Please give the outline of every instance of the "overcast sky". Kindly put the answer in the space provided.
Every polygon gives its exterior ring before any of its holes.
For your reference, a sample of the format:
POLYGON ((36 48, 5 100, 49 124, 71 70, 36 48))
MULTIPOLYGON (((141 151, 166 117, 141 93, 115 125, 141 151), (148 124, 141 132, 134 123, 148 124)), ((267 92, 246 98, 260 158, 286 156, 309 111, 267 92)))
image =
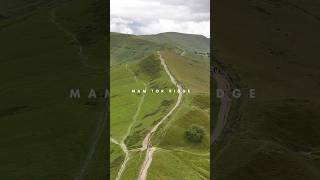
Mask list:
POLYGON ((110 28, 112 32, 116 32, 132 34, 154 34, 162 32, 176 32, 196 34, 201 34, 207 37, 210 37, 210 0, 110 0, 111 11, 110 22, 110 28))

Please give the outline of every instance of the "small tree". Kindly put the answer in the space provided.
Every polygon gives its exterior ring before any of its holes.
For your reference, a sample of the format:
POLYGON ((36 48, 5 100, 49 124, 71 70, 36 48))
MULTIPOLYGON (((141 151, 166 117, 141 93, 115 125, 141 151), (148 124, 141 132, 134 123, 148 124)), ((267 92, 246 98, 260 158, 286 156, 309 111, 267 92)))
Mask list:
POLYGON ((201 143, 202 140, 204 135, 204 131, 202 127, 197 125, 191 125, 188 130, 187 130, 185 134, 188 140, 194 143, 201 143))

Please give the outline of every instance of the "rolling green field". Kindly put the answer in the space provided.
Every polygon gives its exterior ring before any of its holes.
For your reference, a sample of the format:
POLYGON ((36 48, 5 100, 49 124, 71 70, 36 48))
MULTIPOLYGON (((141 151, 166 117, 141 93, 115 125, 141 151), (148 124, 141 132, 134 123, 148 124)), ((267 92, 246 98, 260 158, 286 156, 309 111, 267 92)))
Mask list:
MULTIPOLYGON (((210 175, 209 171, 210 167, 209 157, 210 138, 209 77, 209 59, 198 55, 189 55, 185 52, 185 56, 181 56, 181 48, 166 39, 162 42, 149 40, 142 36, 135 36, 115 33, 111 33, 111 55, 114 59, 111 69, 111 138, 115 140, 111 148, 111 179, 115 179, 125 158, 125 152, 119 153, 119 144, 123 141, 129 151, 129 159, 121 176, 121 179, 131 179, 139 176, 139 172, 145 157, 145 151, 141 151, 142 143, 145 137, 148 133, 173 107, 177 100, 178 93, 159 93, 159 94, 148 92, 152 89, 164 89, 165 91, 176 88, 172 83, 160 62, 159 56, 156 51, 160 51, 170 71, 177 80, 186 89, 190 89, 191 93, 184 96, 181 104, 174 112, 157 130, 151 139, 152 146, 156 148, 150 168, 149 167, 147 179, 209 179, 210 175), (191 126, 201 127, 204 135, 201 142, 192 142, 186 137, 186 133, 191 126), (131 89, 148 89, 147 93, 132 93, 131 89), (184 170, 180 172, 176 171, 177 167, 184 170), (118 39, 127 39, 122 42, 118 39), (201 70, 202 74, 197 73, 201 70), (118 42, 113 45, 112 42, 118 42)), ((194 36, 185 34, 179 34, 187 39, 194 36)), ((202 42, 202 37, 198 39, 200 45, 202 42)), ((186 50, 184 50, 191 54, 194 52, 186 50)), ((160 40, 163 35, 159 35, 160 40)))
POLYGON ((221 66, 232 78, 234 87, 239 87, 244 90, 250 88, 256 88, 256 99, 250 99, 244 97, 232 104, 232 109, 227 126, 221 139, 212 146, 212 175, 214 179, 225 180, 246 180, 250 179, 267 180, 297 180, 301 179, 310 180, 320 179, 319 138, 320 119, 319 106, 319 66, 318 55, 319 39, 315 35, 320 31, 319 18, 319 3, 313 0, 303 1, 290 0, 286 1, 251 1, 247 0, 235 1, 221 1, 214 1, 214 9, 215 15, 213 19, 215 24, 213 29, 215 56, 221 66))
POLYGON ((1 50, 0 59, 0 95, 1 99, 0 106, 0 157, 1 161, 0 166, 1 179, 104 179, 107 175, 107 167, 106 156, 107 150, 105 122, 106 107, 104 98, 92 100, 86 98, 90 88, 105 89, 107 82, 107 50, 100 47, 108 47, 107 36, 101 20, 105 21, 104 8, 107 4, 100 1, 63 1, 58 2, 47 0, 35 0, 25 1, 19 0, 9 1, 5 0, 0 2, 0 46, 1 50), (70 88, 81 88, 81 99, 69 99, 70 88), (54 10, 55 17, 51 16, 54 10))

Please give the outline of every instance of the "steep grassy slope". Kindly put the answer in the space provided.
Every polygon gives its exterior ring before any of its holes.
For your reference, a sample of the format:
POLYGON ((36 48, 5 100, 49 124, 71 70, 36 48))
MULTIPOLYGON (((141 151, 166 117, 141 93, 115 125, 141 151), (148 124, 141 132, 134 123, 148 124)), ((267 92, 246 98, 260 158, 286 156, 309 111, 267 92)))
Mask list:
POLYGON ((104 113, 106 112, 104 99, 88 100, 86 96, 90 88, 105 89, 107 80, 106 69, 106 49, 98 48, 102 44, 107 48, 107 40, 104 31, 100 25, 100 19, 103 18, 101 11, 106 4, 101 1, 66 1, 56 4, 51 1, 15 1, 0 1, 0 13, 7 18, 0 20, 0 46, 1 50, 0 61, 0 80, 1 86, 0 95, 1 99, 0 106, 0 142, 1 156, 0 170, 2 179, 73 179, 77 177, 98 179, 102 179, 107 175, 105 154, 107 150, 104 113), (91 27, 95 29, 96 38, 90 44, 81 39, 90 33, 83 26, 91 27), (80 88, 82 98, 77 100, 69 98, 70 88, 80 88), (100 69, 94 69, 84 65, 84 58, 91 66, 98 66, 100 69), (74 22, 72 27, 64 23, 64 19, 74 22), (55 19, 51 14, 55 10, 55 19), (83 52, 78 52, 81 45, 83 52))
POLYGON ((110 175, 110 179, 116 179, 117 172, 118 172, 124 159, 124 157, 123 152, 119 145, 116 144, 111 142, 110 145, 110 162, 111 162, 109 166, 110 175))
POLYGON ((209 61, 203 61, 194 60, 171 51, 164 51, 162 53, 170 70, 178 81, 183 84, 183 88, 192 90, 190 94, 185 94, 182 105, 166 124, 164 124, 162 129, 158 131, 153 141, 158 144, 160 150, 156 152, 154 161, 150 168, 150 177, 157 179, 176 179, 180 176, 180 179, 210 179, 210 175, 209 170, 210 166, 209 162, 210 156, 209 152, 210 142, 210 116, 209 101, 210 97, 209 88, 209 61), (204 132, 204 137, 201 142, 196 143, 191 141, 186 138, 186 132, 193 124, 203 128, 204 132), (174 173, 173 169, 182 168, 184 172, 189 172, 182 178, 180 173, 174 173), (163 171, 157 171, 160 167, 163 171), (165 157, 171 157, 166 159, 165 157))
POLYGON ((232 79, 243 88, 256 88, 257 98, 250 100, 243 98, 239 114, 233 113, 230 117, 228 127, 220 141, 212 146, 213 150, 212 174, 215 179, 227 180, 240 179, 253 179, 266 180, 270 179, 293 180, 304 179, 315 180, 320 178, 320 166, 319 159, 320 135, 318 130, 320 126, 319 97, 319 80, 320 76, 318 56, 319 38, 315 36, 320 29, 318 13, 320 8, 319 3, 311 0, 302 2, 293 0, 283 1, 252 1, 248 0, 234 1, 220 1, 213 1, 215 16, 213 16, 216 57, 224 66, 225 70, 231 74, 238 74, 238 78, 232 79))
POLYGON ((132 118, 136 112, 141 96, 139 95, 131 94, 131 89, 144 89, 144 85, 142 81, 135 81, 134 75, 130 69, 126 68, 127 66, 123 65, 116 68, 111 69, 111 84, 112 89, 111 96, 111 107, 112 111, 110 116, 112 117, 111 126, 112 127, 111 132, 111 137, 117 140, 117 141, 121 141, 123 136, 127 131, 128 127, 132 121, 132 118))

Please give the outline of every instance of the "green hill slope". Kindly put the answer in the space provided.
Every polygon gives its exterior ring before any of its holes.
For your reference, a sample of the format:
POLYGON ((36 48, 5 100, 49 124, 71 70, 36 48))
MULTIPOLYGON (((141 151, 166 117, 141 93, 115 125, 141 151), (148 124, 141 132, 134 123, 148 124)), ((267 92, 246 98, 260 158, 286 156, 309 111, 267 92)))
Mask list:
POLYGON ((107 177, 107 167, 106 157, 107 149, 104 112, 105 113, 105 99, 91 100, 86 98, 89 88, 105 89, 107 80, 107 67, 106 60, 108 56, 105 49, 108 45, 105 30, 101 25, 101 19, 105 25, 105 18, 106 1, 85 1, 87 0, 55 2, 48 0, 17 0, 11 1, 5 0, 0 2, 0 13, 4 18, 0 19, 0 82, 1 86, 0 91, 1 100, 0 105, 0 157, 1 161, 0 165, 1 179, 74 179, 78 177, 84 179, 102 179, 107 177), (69 99, 70 88, 81 88, 81 99, 69 99))
POLYGON ((315 180, 320 179, 320 163, 319 159, 320 137, 320 111, 319 80, 320 76, 319 49, 320 42, 317 35, 320 30, 318 14, 320 8, 319 3, 314 0, 302 1, 291 0, 287 1, 251 1, 247 0, 233 1, 216 0, 213 5, 215 16, 213 16, 216 57, 238 85, 245 90, 249 88, 255 88, 257 93, 255 99, 248 100, 244 97, 239 101, 235 100, 236 103, 242 103, 238 111, 232 111, 224 136, 218 143, 213 145, 213 162, 212 173, 214 179, 225 180, 245 180, 249 179, 266 180, 274 179, 289 180, 315 180))

